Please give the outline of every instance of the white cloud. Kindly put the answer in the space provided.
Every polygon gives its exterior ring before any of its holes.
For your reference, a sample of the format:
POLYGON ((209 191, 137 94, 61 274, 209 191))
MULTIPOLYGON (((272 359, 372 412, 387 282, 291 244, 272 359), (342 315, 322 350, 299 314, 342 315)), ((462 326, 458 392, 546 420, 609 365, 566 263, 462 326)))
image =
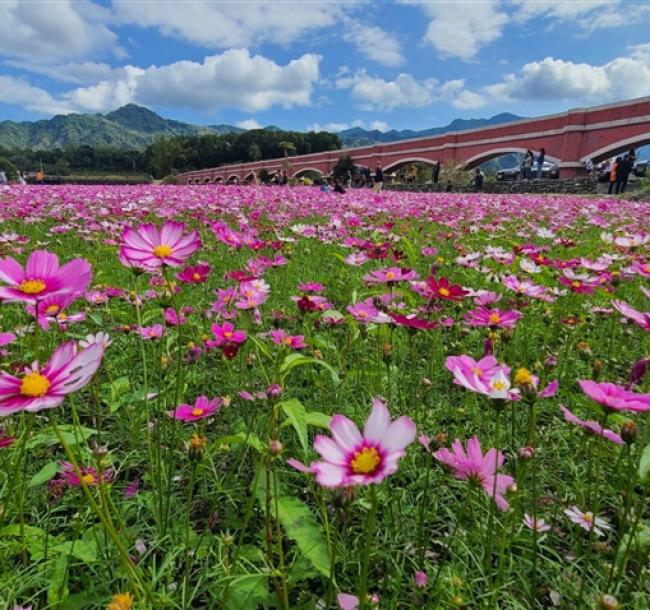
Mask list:
POLYGON ((202 62, 182 61, 162 66, 152 66, 145 69, 129 65, 113 69, 107 68, 100 64, 86 65, 88 77, 93 70, 101 80, 60 94, 57 99, 44 90, 32 87, 23 80, 6 78, 5 83, 13 83, 16 91, 0 91, 0 100, 10 103, 23 104, 30 110, 46 114, 77 111, 101 112, 113 109, 130 102, 153 106, 188 108, 209 112, 222 107, 232 107, 251 112, 262 110, 278 105, 285 107, 310 104, 313 87, 318 80, 320 56, 307 54, 282 66, 260 55, 251 56, 245 49, 231 49, 223 53, 206 57, 202 62), (30 89, 34 96, 27 94, 30 89))
POLYGON ((502 82, 486 87, 483 92, 498 101, 524 100, 549 101, 576 100, 595 104, 616 99, 632 98, 650 95, 650 44, 644 44, 632 48, 628 56, 619 57, 602 65, 593 65, 586 63, 578 63, 548 57, 541 61, 528 63, 516 74, 508 74, 502 82))
POLYGON ((382 132, 386 132, 390 130, 388 123, 387 123, 383 121, 375 120, 376 121, 371 121, 369 127, 372 130, 377 130, 382 132))
POLYGON ((121 22, 138 26, 157 28, 163 35, 176 37, 207 48, 248 47, 267 42, 286 45, 316 30, 336 24, 355 2, 342 2, 307 0, 295 5, 258 0, 209 2, 198 0, 185 0, 181 3, 162 0, 135 1, 131 0, 113 0, 113 6, 116 16, 121 22))
POLYGON ((379 27, 364 25, 358 21, 353 19, 348 19, 345 24, 345 30, 343 36, 344 40, 355 45, 360 53, 369 59, 378 63, 391 67, 401 66, 404 62, 400 42, 393 36, 379 27))
POLYGON ((4 62, 7 65, 23 70, 43 75, 56 81, 82 85, 88 85, 96 83, 100 80, 114 79, 117 72, 122 69, 112 67, 106 63, 97 63, 89 61, 83 62, 69 62, 52 65, 43 65, 22 59, 20 60, 8 60, 4 62))
POLYGON ((47 114, 66 114, 73 111, 67 102, 54 99, 48 92, 40 88, 31 86, 30 84, 21 79, 0 75, 0 102, 11 104, 19 105, 32 112, 47 114))
POLYGON ((91 3, 77 3, 70 0, 58 0, 54 2, 43 0, 36 0, 28 2, 24 0, 1 0, 0 5, 0 54, 19 59, 29 59, 30 62, 44 64, 56 62, 68 58, 85 56, 93 52, 116 44, 118 38, 101 20, 93 19, 102 9, 91 3))
POLYGON ((226 106, 234 107, 251 112, 263 110, 279 104, 286 108, 298 105, 309 105, 314 84, 318 80, 320 55, 306 54, 282 66, 260 55, 251 56, 246 49, 229 49, 221 54, 206 57, 202 62, 182 61, 160 67, 151 67, 139 78, 136 93, 137 99, 143 104, 191 108, 207 111, 226 106))
POLYGON ((441 84, 434 78, 417 81, 412 75, 403 73, 397 76, 395 80, 391 81, 369 75, 365 70, 361 70, 352 75, 344 76, 336 80, 336 87, 340 89, 350 89, 352 97, 360 103, 360 108, 364 110, 385 109, 389 110, 399 107, 423 107, 440 100, 449 102, 454 106, 461 109, 478 108, 486 103, 485 99, 479 94, 465 88, 465 81, 461 79, 452 80, 441 84))
POLYGON ((504 27, 509 20, 508 15, 502 10, 502 6, 499 0, 487 0, 467 2, 462 2, 447 0, 434 2, 419 0, 401 0, 405 3, 418 6, 430 20, 424 39, 426 43, 430 44, 438 50, 442 56, 456 57, 466 61, 475 58, 480 49, 500 38, 504 27))
POLYGON ((247 130, 258 129, 262 127, 258 121, 253 118, 236 122, 236 126, 247 130))

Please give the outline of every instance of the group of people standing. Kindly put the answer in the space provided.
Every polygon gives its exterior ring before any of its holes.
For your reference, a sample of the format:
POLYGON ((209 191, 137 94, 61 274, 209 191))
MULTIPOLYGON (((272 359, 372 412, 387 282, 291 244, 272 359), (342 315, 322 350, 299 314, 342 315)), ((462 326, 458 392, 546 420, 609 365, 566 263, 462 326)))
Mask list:
POLYGON ((612 195, 613 191, 615 194, 624 193, 627 186, 629 175, 633 170, 636 159, 635 151, 632 150, 622 157, 617 157, 611 164, 609 170, 609 182, 608 193, 612 195))
POLYGON ((527 180, 532 179, 533 168, 536 164, 536 175, 537 179, 542 179, 543 175, 543 167, 545 160, 545 149, 541 148, 539 153, 536 158, 531 149, 528 149, 525 154, 522 163, 522 170, 523 178, 527 180))

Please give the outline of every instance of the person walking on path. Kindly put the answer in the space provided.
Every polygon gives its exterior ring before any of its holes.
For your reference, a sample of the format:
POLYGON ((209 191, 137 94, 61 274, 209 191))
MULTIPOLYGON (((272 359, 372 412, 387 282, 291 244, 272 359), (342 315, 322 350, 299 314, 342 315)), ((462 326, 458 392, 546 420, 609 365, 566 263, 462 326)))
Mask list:
POLYGON ((609 181, 608 194, 612 194, 613 189, 617 182, 617 171, 618 165, 621 161, 621 157, 617 157, 610 167, 609 176, 609 181))
POLYGON ((0 170, 0 186, 7 185, 7 178, 4 170, 0 170))
POLYGON ((374 192, 378 193, 382 191, 383 185, 384 177, 382 168, 381 163, 378 163, 376 167, 374 179, 374 184, 373 188, 374 192))
POLYGON ((433 168, 432 175, 434 184, 438 182, 441 168, 441 162, 438 160, 434 163, 433 168))
POLYGON ((629 159, 629 155, 625 155, 618 165, 616 173, 616 185, 615 190, 616 194, 624 193, 627 186, 628 178, 630 173, 632 169, 632 165, 629 159))
POLYGON ((543 166, 545 159, 545 149, 541 148, 539 154, 537 158, 537 179, 542 179, 543 173, 543 166))
POLYGON ((585 169, 588 175, 588 176, 592 176, 594 172, 594 164, 591 158, 588 158, 586 162, 585 163, 585 169))

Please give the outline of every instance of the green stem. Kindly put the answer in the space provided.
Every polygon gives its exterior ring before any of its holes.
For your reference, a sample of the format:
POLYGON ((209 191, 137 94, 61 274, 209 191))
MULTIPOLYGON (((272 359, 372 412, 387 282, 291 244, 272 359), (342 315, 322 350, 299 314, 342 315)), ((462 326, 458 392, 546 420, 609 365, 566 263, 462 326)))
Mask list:
POLYGON ((362 561, 362 568, 360 578, 358 591, 359 605, 359 610, 371 609, 368 598, 368 576, 370 552, 375 531, 377 510, 378 506, 377 491, 375 485, 370 485, 370 493, 369 491, 371 505, 366 528, 366 535, 365 546, 362 561))

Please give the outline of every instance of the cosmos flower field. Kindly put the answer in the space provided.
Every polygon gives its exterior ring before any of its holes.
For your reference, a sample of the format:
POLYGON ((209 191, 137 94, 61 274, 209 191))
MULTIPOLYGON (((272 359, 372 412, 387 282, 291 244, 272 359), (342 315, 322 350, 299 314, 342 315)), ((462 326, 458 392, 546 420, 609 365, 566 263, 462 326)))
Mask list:
POLYGON ((650 204, 636 202, 558 197, 351 191, 342 196, 307 187, 173 186, 109 187, 5 187, 0 196, 0 609, 140 609, 530 609, 650 609, 650 204))

